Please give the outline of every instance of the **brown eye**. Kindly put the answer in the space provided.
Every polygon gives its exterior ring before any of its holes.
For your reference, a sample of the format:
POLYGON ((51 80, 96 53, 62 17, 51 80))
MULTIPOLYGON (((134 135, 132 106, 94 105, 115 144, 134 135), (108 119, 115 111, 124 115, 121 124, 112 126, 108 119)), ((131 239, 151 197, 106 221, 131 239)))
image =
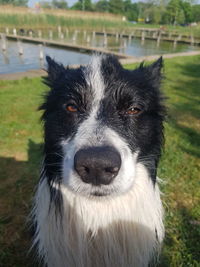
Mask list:
POLYGON ((127 110, 125 114, 130 115, 135 115, 141 112, 141 109, 137 107, 134 107, 132 108, 128 110, 127 110))
POLYGON ((77 112, 78 110, 77 106, 74 104, 67 104, 65 107, 65 109, 69 112, 77 112))

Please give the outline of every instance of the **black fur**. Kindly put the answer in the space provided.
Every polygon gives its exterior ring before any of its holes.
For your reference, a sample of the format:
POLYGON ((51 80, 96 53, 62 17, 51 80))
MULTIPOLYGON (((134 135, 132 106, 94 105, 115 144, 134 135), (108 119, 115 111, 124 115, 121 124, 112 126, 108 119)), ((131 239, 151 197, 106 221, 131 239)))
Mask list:
MULTIPOLYGON (((154 183, 156 180, 156 169, 160 157, 163 140, 163 121, 165 114, 165 109, 162 103, 163 99, 159 89, 161 84, 163 63, 161 58, 151 65, 145 67, 143 63, 135 70, 125 70, 114 56, 105 56, 102 61, 101 70, 105 85, 105 96, 101 104, 101 108, 98 113, 98 119, 102 125, 107 125, 124 138, 133 152, 139 150, 139 159, 147 168, 154 183), (142 111, 135 115, 127 115, 127 110, 135 106, 142 111)), ((42 118, 44 121, 45 143, 44 152, 45 156, 44 165, 44 172, 48 179, 52 193, 57 199, 61 199, 57 192, 53 192, 51 185, 54 180, 61 182, 61 163, 63 156, 60 144, 61 139, 73 138, 76 132, 79 124, 88 116, 93 98, 93 92, 87 85, 84 74, 85 67, 74 69, 64 68, 64 66, 57 63, 49 57, 47 57, 48 67, 48 77, 43 80, 51 89, 46 95, 44 104, 40 107, 44 112, 42 118), (68 113, 65 108, 69 100, 72 101, 78 106, 78 112, 74 114, 68 113)))

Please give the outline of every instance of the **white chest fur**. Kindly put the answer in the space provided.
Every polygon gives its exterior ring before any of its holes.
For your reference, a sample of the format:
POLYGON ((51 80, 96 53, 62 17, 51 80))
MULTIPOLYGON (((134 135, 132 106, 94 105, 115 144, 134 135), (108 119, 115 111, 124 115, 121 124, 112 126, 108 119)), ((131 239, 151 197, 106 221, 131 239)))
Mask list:
POLYGON ((62 216, 55 213, 55 208, 53 204, 49 208, 50 202, 49 188, 45 179, 39 185, 36 197, 34 213, 37 224, 37 232, 35 238, 35 243, 38 242, 38 253, 42 257, 49 267, 128 267, 133 266, 138 267, 143 266, 147 266, 157 252, 163 239, 164 233, 164 229, 162 221, 163 213, 159 190, 157 185, 154 186, 149 178, 144 166, 138 164, 136 178, 132 190, 125 194, 117 197, 100 199, 94 198, 88 198, 76 195, 63 186, 58 187, 61 191, 63 199, 63 212, 62 216))

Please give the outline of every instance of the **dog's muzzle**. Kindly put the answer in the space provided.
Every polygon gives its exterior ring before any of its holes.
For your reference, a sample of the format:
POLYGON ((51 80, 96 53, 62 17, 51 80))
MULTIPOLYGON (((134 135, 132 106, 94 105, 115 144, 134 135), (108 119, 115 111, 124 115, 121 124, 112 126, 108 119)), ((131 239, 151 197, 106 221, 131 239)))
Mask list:
POLYGON ((99 147, 90 147, 81 149, 77 151, 74 157, 74 168, 82 180, 83 182, 91 184, 97 186, 102 185, 106 185, 110 184, 117 175, 120 169, 121 165, 121 159, 120 155, 116 149, 112 147, 104 146, 99 147))

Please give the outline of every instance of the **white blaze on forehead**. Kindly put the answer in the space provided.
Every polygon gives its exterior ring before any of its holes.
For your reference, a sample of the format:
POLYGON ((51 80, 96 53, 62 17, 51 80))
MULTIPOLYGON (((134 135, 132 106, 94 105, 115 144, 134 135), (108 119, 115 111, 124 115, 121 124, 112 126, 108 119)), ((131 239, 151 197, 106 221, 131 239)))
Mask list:
POLYGON ((93 104, 95 104, 95 106, 97 106, 102 98, 103 98, 104 92, 104 88, 105 88, 103 79, 101 71, 101 65, 103 57, 104 56, 97 56, 97 55, 92 57, 90 62, 86 68, 85 72, 86 78, 85 76, 86 80, 88 86, 92 91, 94 95, 93 104))

